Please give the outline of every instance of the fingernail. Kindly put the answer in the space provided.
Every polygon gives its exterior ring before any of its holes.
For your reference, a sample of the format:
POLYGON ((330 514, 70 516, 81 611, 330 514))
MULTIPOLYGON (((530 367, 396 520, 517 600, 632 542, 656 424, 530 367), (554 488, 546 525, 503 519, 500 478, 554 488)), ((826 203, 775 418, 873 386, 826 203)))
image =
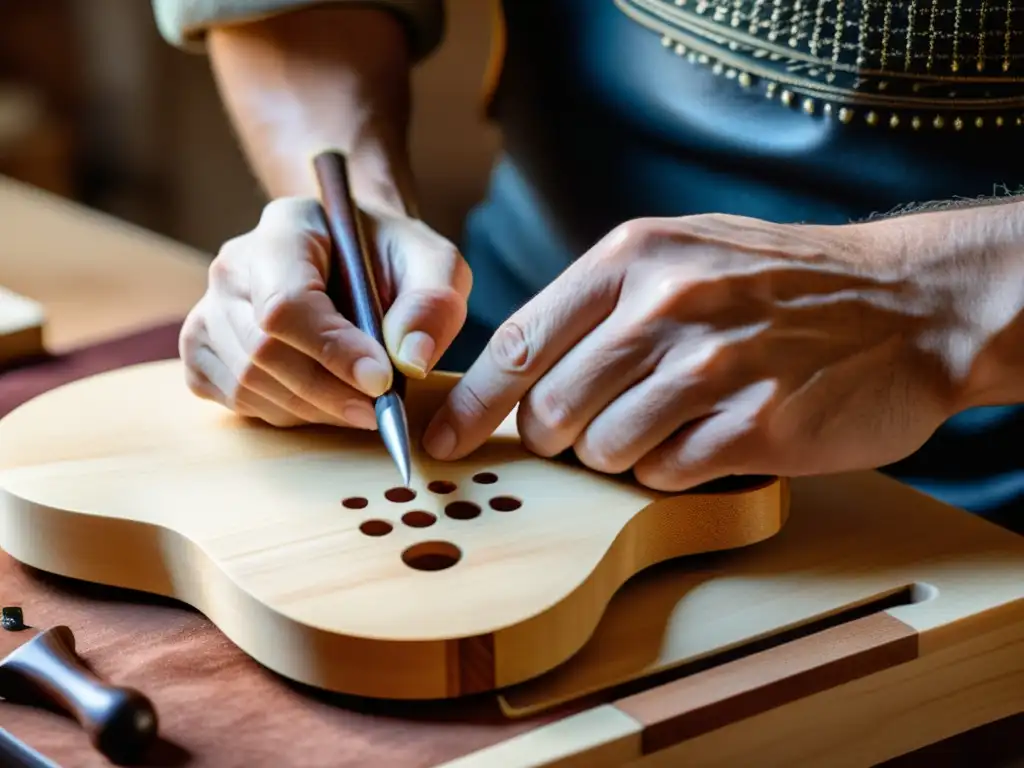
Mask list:
POLYGON ((425 435, 424 444, 428 453, 438 459, 446 459, 456 448, 456 434, 450 425, 444 422, 432 424, 425 435))
POLYGON ((377 428, 376 417, 373 409, 366 405, 362 404, 350 404, 343 409, 342 414, 348 424, 353 427, 371 430, 377 428))
POLYGON ((353 375, 358 386, 368 395, 376 398, 386 392, 391 383, 392 372, 384 365, 375 359, 366 357, 356 361, 353 367, 353 375))
POLYGON ((419 331, 413 331, 406 335, 399 346, 398 358, 407 366, 424 376, 434 354, 436 346, 434 340, 426 333, 419 331))

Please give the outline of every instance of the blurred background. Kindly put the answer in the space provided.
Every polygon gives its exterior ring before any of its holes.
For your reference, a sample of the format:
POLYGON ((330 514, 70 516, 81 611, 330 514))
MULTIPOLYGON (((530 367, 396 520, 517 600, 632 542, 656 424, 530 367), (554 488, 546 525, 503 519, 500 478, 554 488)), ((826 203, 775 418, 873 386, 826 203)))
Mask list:
MULTIPOLYGON (((148 0, 0 0, 0 174, 29 183, 214 254, 222 241, 253 227, 265 202, 236 145, 204 57, 175 50, 159 37, 148 0)), ((482 120, 480 101, 483 76, 490 50, 490 4, 476 0, 448 0, 448 27, 445 44, 415 72, 413 157, 420 184, 424 219, 447 236, 457 238, 466 210, 480 197, 499 136, 482 120)))

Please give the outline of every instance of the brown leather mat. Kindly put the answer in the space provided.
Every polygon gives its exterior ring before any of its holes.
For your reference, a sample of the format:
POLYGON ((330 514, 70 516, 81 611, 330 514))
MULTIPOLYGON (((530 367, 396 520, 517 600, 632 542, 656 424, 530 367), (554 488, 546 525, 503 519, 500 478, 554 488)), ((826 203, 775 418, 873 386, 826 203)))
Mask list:
MULTIPOLYGON (((553 717, 528 722, 504 723, 489 700, 414 706, 372 703, 324 695, 296 686, 265 670, 237 649, 197 612, 173 602, 55 577, 24 567, 0 552, 0 605, 23 607, 27 623, 43 628, 64 623, 76 633, 80 654, 101 675, 114 682, 139 688, 152 698, 160 716, 164 741, 143 765, 229 768, 256 766, 311 768, 425 768, 502 740, 553 717)), ((178 326, 172 324, 0 374, 0 414, 46 390, 70 380, 129 364, 175 357, 178 326)), ((59 714, 0 702, 0 725, 66 768, 90 768, 111 765, 91 747, 78 725, 59 714)), ((1024 718, 1014 718, 965 738, 953 740, 894 763, 900 767, 1011 766, 1010 755, 1023 753, 1024 718)))

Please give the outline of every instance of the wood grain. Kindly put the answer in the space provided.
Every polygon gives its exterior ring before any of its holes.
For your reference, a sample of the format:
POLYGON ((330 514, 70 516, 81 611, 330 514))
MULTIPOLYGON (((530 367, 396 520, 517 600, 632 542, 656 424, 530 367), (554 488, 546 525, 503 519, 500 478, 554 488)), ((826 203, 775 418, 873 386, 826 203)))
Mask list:
POLYGON ((644 754, 654 753, 680 742, 720 728, 732 722, 759 714, 916 658, 918 633, 913 628, 885 613, 879 613, 811 635, 717 668, 693 675, 620 700, 614 705, 642 725, 642 750, 644 754))
MULTIPOLYGON (((778 534, 786 518, 786 481, 772 478, 726 492, 657 493, 636 484, 528 453, 519 442, 513 413, 483 448, 459 463, 434 462, 424 451, 414 451, 411 500, 389 496, 395 479, 391 460, 375 433, 320 427, 283 430, 248 421, 188 392, 180 361, 169 361, 124 369, 72 383, 28 402, 0 421, 0 546, 21 561, 62 575, 176 597, 204 611, 240 648, 286 677, 325 689, 380 698, 444 698, 522 682, 564 663, 587 642, 616 592, 636 573, 669 559, 755 544, 778 534), (426 545, 434 554, 431 570, 416 570, 408 554, 426 545), (494 483, 480 482, 480 473, 492 473, 494 483)), ((439 374, 410 383, 406 398, 414 446, 457 377, 439 374)))

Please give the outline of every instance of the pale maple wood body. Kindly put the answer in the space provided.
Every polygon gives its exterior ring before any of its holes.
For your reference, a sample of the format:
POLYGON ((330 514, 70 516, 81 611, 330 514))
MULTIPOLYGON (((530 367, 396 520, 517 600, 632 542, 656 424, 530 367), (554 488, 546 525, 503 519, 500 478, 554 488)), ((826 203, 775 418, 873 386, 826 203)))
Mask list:
MULTIPOLYGON (((384 494, 401 482, 376 433, 322 427, 282 430, 245 420, 188 392, 178 360, 109 372, 53 390, 18 408, 0 422, 0 546, 21 561, 63 575, 177 597, 200 609, 245 651, 285 676, 333 691, 392 698, 437 698, 493 689, 529 679, 571 658, 589 638, 616 590, 634 574, 668 558, 753 544, 776 534, 786 520, 786 482, 771 478, 744 492, 669 495, 530 454, 519 443, 512 416, 474 456, 457 463, 436 462, 414 451, 414 501, 390 502, 384 494), (402 558, 412 547, 426 548, 435 562, 455 546, 462 559, 444 570, 418 571, 402 558), (450 493, 429 490, 435 481, 455 484, 450 493), (476 482, 478 473, 494 473, 494 483, 476 482), (344 499, 364 499, 360 508, 348 508, 344 499)), ((409 384, 407 402, 414 444, 456 377, 440 374, 409 384)))

